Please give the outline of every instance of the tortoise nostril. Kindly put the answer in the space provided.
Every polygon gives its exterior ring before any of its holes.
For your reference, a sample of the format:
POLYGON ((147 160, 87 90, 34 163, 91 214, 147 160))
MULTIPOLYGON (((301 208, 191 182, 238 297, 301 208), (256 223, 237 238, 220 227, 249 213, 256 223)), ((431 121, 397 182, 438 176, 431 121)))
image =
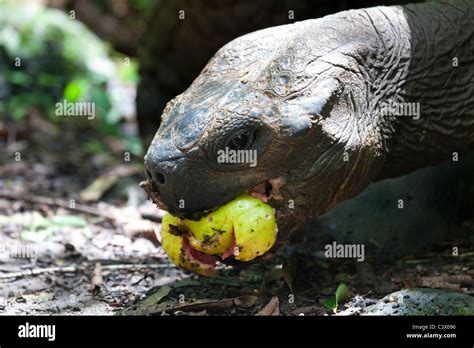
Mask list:
POLYGON ((157 182, 160 184, 164 184, 165 182, 165 176, 161 173, 156 173, 155 177, 157 182))
POLYGON ((161 185, 165 183, 165 177, 162 173, 158 172, 153 175, 151 171, 149 169, 145 169, 145 174, 148 179, 155 184, 159 184, 161 185))

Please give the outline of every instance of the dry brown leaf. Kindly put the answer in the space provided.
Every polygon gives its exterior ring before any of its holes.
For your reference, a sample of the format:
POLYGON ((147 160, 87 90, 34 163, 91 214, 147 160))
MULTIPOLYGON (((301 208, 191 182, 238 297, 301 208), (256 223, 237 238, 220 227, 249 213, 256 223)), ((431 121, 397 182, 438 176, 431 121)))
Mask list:
POLYGON ((243 295, 234 299, 234 303, 236 306, 245 307, 252 307, 257 302, 258 298, 258 297, 251 295, 243 295))
POLYGON ((273 297, 265 306, 265 307, 256 314, 256 316, 278 316, 280 315, 279 304, 279 300, 277 297, 273 297))
POLYGON ((157 304, 171 292, 172 288, 169 286, 161 286, 158 291, 151 295, 148 299, 149 303, 150 302, 152 301, 155 305, 157 304))
POLYGON ((139 170, 137 167, 126 165, 120 165, 101 175, 96 179, 87 187, 80 193, 80 200, 87 202, 95 202, 99 200, 109 189, 117 183, 120 178, 133 175, 139 172, 139 170))

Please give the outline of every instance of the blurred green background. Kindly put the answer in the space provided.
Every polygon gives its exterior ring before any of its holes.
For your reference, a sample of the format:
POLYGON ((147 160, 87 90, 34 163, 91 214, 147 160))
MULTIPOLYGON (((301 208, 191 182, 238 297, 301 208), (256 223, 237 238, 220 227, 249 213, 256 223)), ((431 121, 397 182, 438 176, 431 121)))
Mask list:
MULTIPOLYGON (((118 52, 112 45, 101 39, 76 17, 76 10, 49 8, 40 2, 32 1, 25 2, 5 1, 0 4, 0 120, 1 140, 11 142, 27 139, 30 147, 36 145, 29 122, 31 117, 39 118, 58 127, 49 129, 61 129, 65 127, 71 127, 81 134, 90 134, 81 137, 79 146, 85 153, 108 151, 107 147, 100 139, 100 135, 109 136, 121 143, 120 148, 136 156, 143 155, 143 146, 136 129, 135 110, 135 98, 138 79, 138 63, 135 57, 118 52), (94 120, 60 117, 56 114, 55 104, 64 100, 71 102, 86 102, 95 104, 96 116, 94 120)), ((140 13, 151 1, 129 1, 130 11, 140 13)), ((98 6, 102 2, 93 2, 98 6)), ((59 132, 52 132, 54 136, 59 132)))

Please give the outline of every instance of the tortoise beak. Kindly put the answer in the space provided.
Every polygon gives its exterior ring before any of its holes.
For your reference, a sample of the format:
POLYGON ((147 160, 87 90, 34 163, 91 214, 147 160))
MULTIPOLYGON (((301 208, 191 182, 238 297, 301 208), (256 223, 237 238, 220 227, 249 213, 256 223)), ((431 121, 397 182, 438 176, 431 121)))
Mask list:
POLYGON ((143 186, 150 197, 161 209, 169 211, 173 215, 188 219, 197 220, 209 212, 235 197, 235 193, 226 190, 226 181, 221 178, 215 178, 209 174, 206 167, 177 150, 167 139, 154 142, 145 156, 145 173, 149 182, 143 186))

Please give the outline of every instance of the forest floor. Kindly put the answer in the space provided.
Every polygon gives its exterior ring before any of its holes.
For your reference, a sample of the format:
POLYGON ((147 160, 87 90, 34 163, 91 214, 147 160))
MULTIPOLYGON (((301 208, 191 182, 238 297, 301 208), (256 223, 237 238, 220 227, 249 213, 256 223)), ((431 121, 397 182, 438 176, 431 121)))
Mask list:
POLYGON ((17 315, 51 314, 74 315, 98 314, 211 315, 332 315, 336 312, 325 307, 325 301, 334 298, 336 287, 343 283, 350 289, 337 310, 338 315, 357 314, 360 309, 397 290, 414 287, 449 289, 474 295, 474 244, 459 241, 459 257, 452 257, 452 243, 431 245, 418 254, 391 261, 368 258, 365 262, 343 259, 325 259, 322 250, 329 237, 315 233, 297 235, 291 246, 283 248, 274 259, 260 263, 253 263, 244 268, 224 270, 217 278, 203 278, 183 272, 168 261, 156 237, 163 213, 150 203, 138 184, 143 177, 140 160, 124 162, 120 152, 82 156, 75 151, 74 136, 65 132, 61 141, 73 143, 63 149, 51 151, 48 146, 23 149, 21 142, 0 153, 0 308, 0 314, 17 315), (15 153, 26 153, 20 161, 15 161, 15 153))

